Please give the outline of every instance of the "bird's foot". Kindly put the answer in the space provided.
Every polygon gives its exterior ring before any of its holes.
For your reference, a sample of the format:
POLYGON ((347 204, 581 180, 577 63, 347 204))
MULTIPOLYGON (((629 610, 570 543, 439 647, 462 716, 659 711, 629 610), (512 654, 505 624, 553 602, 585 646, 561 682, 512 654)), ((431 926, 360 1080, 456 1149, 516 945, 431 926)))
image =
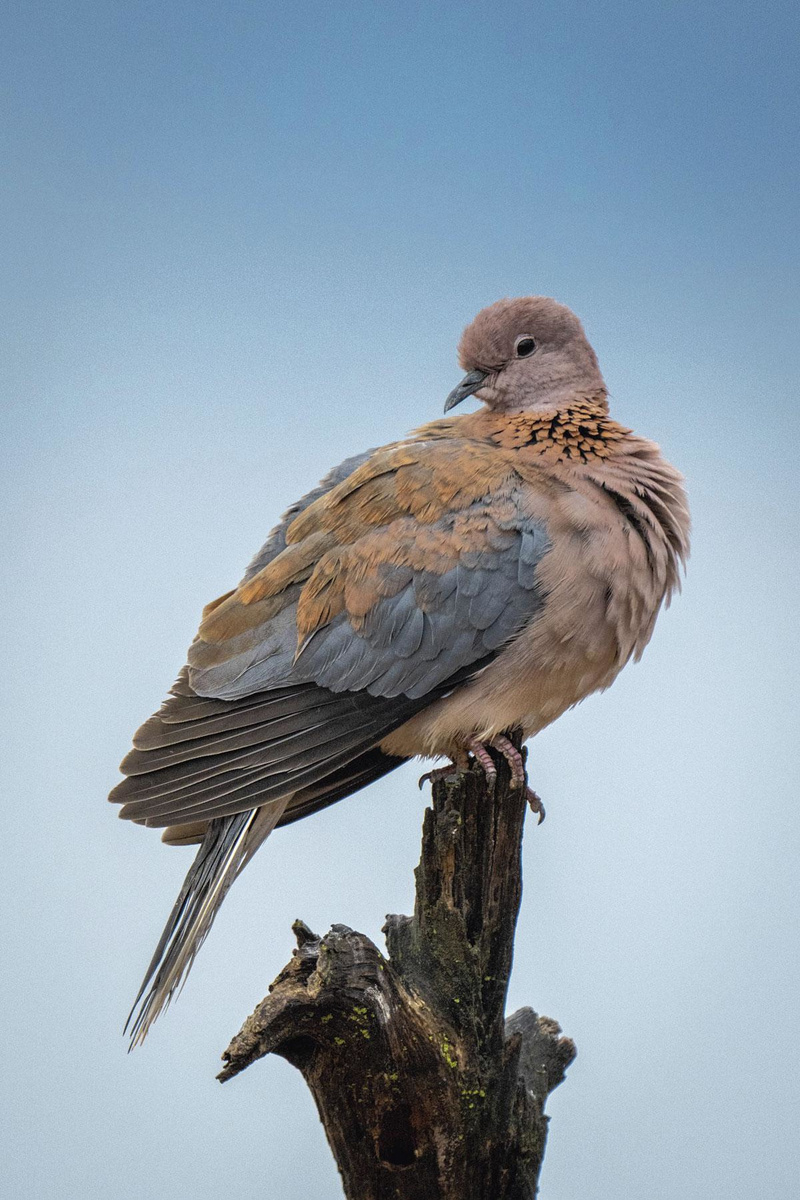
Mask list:
POLYGON ((422 775, 419 780, 420 790, 427 781, 433 784, 469 770, 469 761, 468 754, 471 753, 483 769, 489 789, 493 790, 497 777, 497 769, 488 749, 490 747, 498 751, 508 762, 511 772, 511 787, 513 791, 524 787, 526 799, 532 811, 537 814, 539 825, 545 818, 545 809, 537 793, 527 786, 527 778, 524 756, 505 735, 497 735, 486 744, 475 737, 468 740, 463 751, 456 754, 448 765, 434 769, 422 775))
POLYGON ((446 766, 432 769, 421 776, 418 782, 420 790, 428 781, 432 785, 443 780, 465 772, 469 767, 467 751, 453 757, 446 766))
MULTIPOLYGON (((527 785, 527 777, 524 756, 505 735, 497 735, 487 744, 501 753, 508 763, 511 771, 511 790, 524 788, 526 799, 531 809, 538 817, 538 825, 545 819, 545 808, 538 794, 527 785)), ((497 771, 485 745, 474 739, 469 743, 469 748, 484 768, 489 786, 493 787, 496 779, 497 771)))

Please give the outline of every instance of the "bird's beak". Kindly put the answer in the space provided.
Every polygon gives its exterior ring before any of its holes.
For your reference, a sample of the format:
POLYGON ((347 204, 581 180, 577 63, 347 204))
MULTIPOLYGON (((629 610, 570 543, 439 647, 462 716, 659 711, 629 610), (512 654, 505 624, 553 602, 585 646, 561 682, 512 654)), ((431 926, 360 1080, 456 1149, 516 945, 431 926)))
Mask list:
POLYGON ((488 376, 488 372, 476 369, 468 373, 457 386, 448 396, 443 411, 446 413, 480 388, 488 376))

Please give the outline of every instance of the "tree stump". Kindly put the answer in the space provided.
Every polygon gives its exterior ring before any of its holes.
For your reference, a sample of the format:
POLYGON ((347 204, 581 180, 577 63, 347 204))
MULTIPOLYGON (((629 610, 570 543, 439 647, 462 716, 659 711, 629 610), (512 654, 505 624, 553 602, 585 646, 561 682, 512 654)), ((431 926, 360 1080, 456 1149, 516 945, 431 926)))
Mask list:
POLYGON ((298 920, 293 927, 299 947, 222 1057, 226 1065, 218 1078, 225 1082, 266 1053, 281 1055, 301 1071, 314 1097, 349 1200, 531 1200, 535 1196, 547 1135, 546 1097, 563 1079, 576 1049, 554 1021, 525 1008, 504 1019, 504 1007, 512 962, 514 933, 521 897, 521 842, 526 806, 524 789, 513 789, 505 760, 497 756, 497 784, 490 788, 479 765, 433 782, 431 807, 425 813, 414 917, 388 916, 385 928, 388 958, 365 936, 338 924, 320 939, 298 920))

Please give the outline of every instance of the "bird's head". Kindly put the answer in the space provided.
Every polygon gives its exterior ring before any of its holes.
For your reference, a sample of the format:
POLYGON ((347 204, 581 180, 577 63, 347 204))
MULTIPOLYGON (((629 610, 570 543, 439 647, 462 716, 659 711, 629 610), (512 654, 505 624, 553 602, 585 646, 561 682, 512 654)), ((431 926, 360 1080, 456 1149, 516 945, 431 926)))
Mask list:
POLYGON ((570 309, 547 297, 532 296, 515 299, 503 299, 481 311, 463 333, 459 347, 459 363, 468 374, 446 399, 445 413, 473 393, 493 410, 510 411, 558 409, 579 396, 605 394, 605 387, 595 354, 586 337, 580 321, 570 309))

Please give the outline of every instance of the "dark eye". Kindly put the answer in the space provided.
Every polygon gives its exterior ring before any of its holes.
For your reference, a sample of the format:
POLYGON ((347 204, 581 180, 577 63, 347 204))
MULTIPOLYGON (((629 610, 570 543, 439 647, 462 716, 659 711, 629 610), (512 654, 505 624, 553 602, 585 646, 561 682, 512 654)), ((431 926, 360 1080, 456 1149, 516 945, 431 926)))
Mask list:
POLYGON ((525 335, 517 341, 515 349, 517 357, 521 358, 529 356, 533 353, 536 347, 534 339, 525 335))

